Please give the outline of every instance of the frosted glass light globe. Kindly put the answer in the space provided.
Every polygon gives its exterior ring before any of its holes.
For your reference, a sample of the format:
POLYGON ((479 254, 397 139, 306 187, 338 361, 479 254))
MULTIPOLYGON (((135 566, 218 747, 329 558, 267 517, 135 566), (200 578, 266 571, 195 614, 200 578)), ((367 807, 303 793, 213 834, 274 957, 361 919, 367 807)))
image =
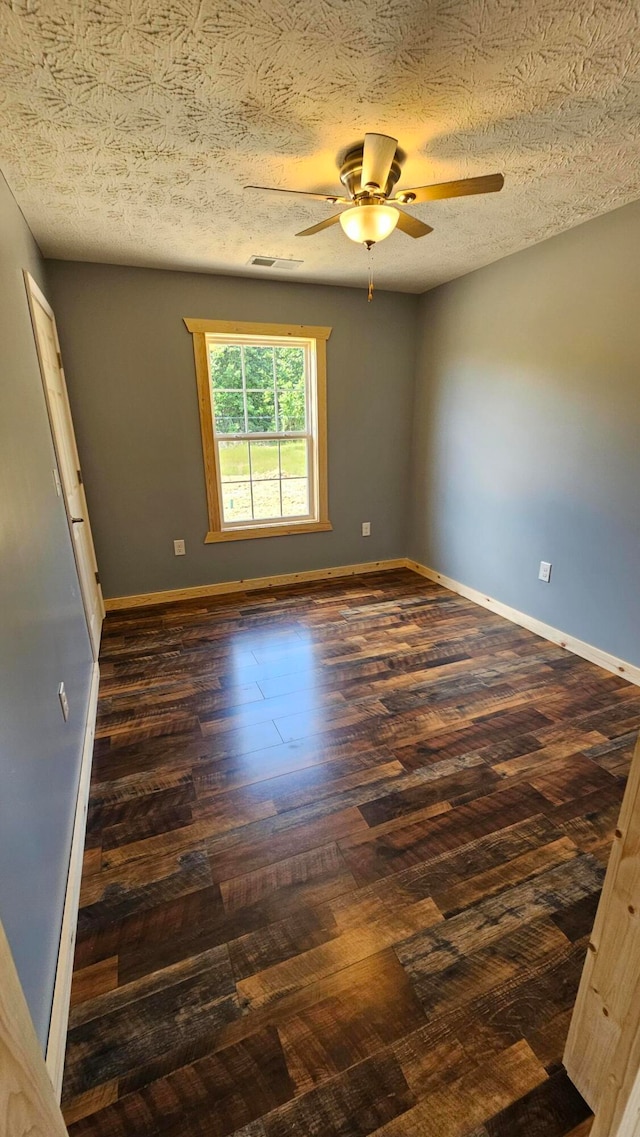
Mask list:
POLYGON ((398 219, 398 211, 389 205, 379 204, 364 204, 348 209, 340 215, 340 223, 345 234, 355 243, 378 242, 389 236, 396 227, 398 219))

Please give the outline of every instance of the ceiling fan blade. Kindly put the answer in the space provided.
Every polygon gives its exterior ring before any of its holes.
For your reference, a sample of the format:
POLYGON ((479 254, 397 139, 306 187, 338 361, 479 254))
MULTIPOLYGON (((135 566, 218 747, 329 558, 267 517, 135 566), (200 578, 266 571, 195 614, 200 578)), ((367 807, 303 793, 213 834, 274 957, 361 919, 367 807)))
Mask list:
POLYGON ((397 210, 398 214, 397 228, 413 238, 418 238, 427 235, 433 231, 432 227, 423 222, 417 218, 405 213, 401 210, 397 210))
POLYGON ((339 221, 341 214, 338 213, 296 234, 296 236, 309 236, 319 232, 333 225, 339 221))
POLYGON ((504 176, 499 173, 414 188, 404 189, 396 193, 394 200, 408 205, 416 203, 477 194, 496 192, 502 189, 504 182, 504 176))
POLYGON ((322 194, 305 191, 300 191, 277 187, 272 187, 248 185, 243 187, 245 189, 256 190, 273 193, 277 193, 295 195, 331 203, 340 203, 349 204, 352 200, 343 196, 328 194, 322 194))
POLYGON ((386 184, 398 144, 397 139, 375 133, 366 133, 364 139, 361 180, 361 186, 363 190, 369 185, 374 185, 383 191, 386 184))

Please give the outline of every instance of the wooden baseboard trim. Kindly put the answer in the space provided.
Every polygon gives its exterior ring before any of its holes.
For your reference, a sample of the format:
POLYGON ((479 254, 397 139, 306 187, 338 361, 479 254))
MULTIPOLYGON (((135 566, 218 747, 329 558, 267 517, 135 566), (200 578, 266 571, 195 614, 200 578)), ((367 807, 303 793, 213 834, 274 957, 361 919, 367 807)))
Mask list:
POLYGON ((46 1065, 58 1102, 61 1096, 72 977, 85 838, 88 802, 99 688, 99 665, 95 661, 92 671, 80 771, 69 865, 51 1016, 45 1057, 46 1065))
POLYGON ((589 661, 624 678, 632 683, 640 685, 640 667, 623 660, 505 604, 430 568, 407 558, 404 565, 420 575, 478 604, 589 661))
POLYGON ((188 588, 105 599, 105 609, 109 612, 183 601, 285 586, 297 583, 309 582, 349 576, 393 570, 407 567, 406 558, 391 559, 336 567, 224 582, 188 588))
POLYGON ((107 613, 143 607, 286 586, 293 584, 406 568, 467 598, 476 603, 607 670, 620 675, 632 683, 640 685, 640 667, 625 661, 482 593, 412 559, 404 557, 330 568, 224 582, 196 587, 112 598, 105 601, 107 613))

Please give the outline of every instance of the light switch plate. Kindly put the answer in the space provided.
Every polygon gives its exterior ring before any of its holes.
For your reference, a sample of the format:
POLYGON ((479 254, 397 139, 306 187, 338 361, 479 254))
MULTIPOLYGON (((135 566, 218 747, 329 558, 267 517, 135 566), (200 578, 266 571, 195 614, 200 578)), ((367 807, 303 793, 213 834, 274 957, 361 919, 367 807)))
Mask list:
POLYGON ((58 695, 64 720, 67 721, 69 716, 69 705, 64 682, 61 682, 58 689, 58 695))

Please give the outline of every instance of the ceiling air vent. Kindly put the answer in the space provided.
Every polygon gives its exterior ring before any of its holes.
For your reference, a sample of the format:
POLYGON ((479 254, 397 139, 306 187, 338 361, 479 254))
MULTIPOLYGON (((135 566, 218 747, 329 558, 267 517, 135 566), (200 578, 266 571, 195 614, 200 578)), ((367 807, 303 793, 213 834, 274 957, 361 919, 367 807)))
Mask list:
POLYGON ((252 255, 247 263, 258 267, 291 270, 297 268, 303 263, 302 260, 278 258, 256 255, 252 255))

